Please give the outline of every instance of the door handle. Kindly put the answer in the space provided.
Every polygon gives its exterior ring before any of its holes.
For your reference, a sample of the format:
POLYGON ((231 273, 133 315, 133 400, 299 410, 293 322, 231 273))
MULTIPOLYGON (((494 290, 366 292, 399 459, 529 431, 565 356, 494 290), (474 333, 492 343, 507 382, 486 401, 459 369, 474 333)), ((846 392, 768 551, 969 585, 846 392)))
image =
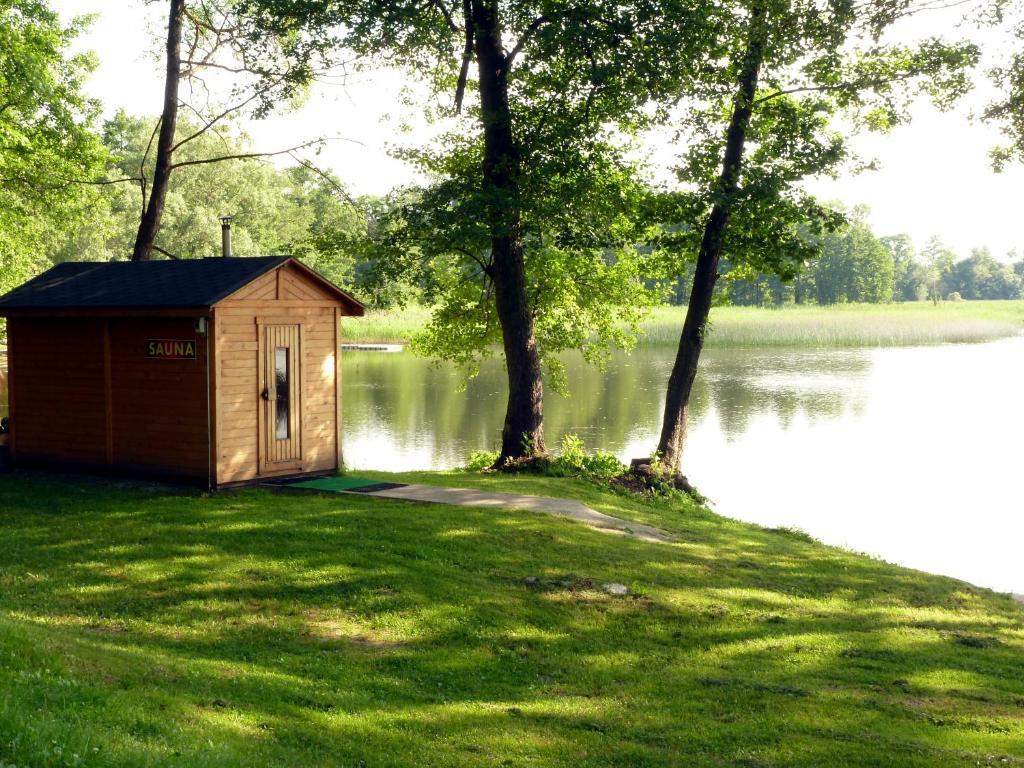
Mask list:
POLYGON ((261 399, 265 401, 269 401, 270 397, 269 396, 269 390, 265 385, 260 395, 261 399))

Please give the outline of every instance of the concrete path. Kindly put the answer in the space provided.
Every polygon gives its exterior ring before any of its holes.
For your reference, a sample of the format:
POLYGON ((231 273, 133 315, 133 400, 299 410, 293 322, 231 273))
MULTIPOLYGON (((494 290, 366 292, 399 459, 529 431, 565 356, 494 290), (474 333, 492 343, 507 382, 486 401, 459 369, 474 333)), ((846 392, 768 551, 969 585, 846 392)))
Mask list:
POLYGON ((615 534, 650 542, 670 542, 675 539, 669 534, 654 527, 621 519, 598 512, 575 500, 526 495, 500 493, 478 490, 412 484, 384 490, 360 493, 349 491, 344 492, 404 500, 475 507, 513 509, 526 510, 566 518, 583 523, 602 532, 615 534))

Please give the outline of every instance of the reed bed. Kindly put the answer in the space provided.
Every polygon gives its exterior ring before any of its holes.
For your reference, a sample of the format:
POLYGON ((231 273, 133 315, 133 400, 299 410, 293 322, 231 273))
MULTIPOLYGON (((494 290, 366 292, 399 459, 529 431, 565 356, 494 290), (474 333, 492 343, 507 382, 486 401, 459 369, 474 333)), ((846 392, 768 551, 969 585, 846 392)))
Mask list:
MULTIPOLYGON (((994 302, 1005 306, 991 307, 980 302, 957 304, 856 305, 771 309, 740 307, 720 307, 712 311, 708 345, 716 347, 869 347, 981 342, 1015 335, 1024 328, 1024 302, 994 302)), ((655 310, 645 325, 644 343, 654 346, 678 343, 685 307, 663 307, 655 310)))
MULTIPOLYGON (((715 347, 855 347, 894 346, 982 342, 1015 335, 1024 330, 1024 301, 979 301, 975 302, 915 303, 880 305, 795 306, 781 308, 717 307, 712 312, 708 345, 715 347)), ((426 324, 430 315, 429 307, 414 307, 400 311, 370 311, 365 318, 346 319, 342 325, 346 341, 402 343, 426 324)), ((686 307, 663 306, 654 309, 643 325, 642 345, 649 346, 673 346, 678 343, 686 307)))
POLYGON ((385 311, 369 310, 363 318, 346 318, 342 320, 342 331, 343 341, 357 343, 371 342, 390 343, 404 343, 415 333, 426 325, 430 317, 430 309, 426 307, 414 306, 399 310, 389 310, 385 311))

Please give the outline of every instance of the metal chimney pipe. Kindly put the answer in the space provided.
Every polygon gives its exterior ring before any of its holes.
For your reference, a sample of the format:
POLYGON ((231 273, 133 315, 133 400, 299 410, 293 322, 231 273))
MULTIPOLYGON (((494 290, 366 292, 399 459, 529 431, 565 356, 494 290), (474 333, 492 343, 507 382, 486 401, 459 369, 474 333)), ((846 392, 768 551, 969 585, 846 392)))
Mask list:
POLYGON ((224 216, 219 218, 222 224, 222 256, 226 258, 232 256, 231 223, 233 216, 224 216))

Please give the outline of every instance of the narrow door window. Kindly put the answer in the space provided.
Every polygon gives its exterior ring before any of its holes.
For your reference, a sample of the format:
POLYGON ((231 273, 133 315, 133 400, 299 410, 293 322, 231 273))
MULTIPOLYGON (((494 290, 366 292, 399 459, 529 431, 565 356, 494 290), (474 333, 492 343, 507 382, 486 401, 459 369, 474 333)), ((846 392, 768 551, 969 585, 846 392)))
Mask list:
POLYGON ((289 347, 276 347, 275 354, 276 424, 275 438, 279 440, 287 440, 290 436, 290 405, 289 398, 290 386, 289 347))

